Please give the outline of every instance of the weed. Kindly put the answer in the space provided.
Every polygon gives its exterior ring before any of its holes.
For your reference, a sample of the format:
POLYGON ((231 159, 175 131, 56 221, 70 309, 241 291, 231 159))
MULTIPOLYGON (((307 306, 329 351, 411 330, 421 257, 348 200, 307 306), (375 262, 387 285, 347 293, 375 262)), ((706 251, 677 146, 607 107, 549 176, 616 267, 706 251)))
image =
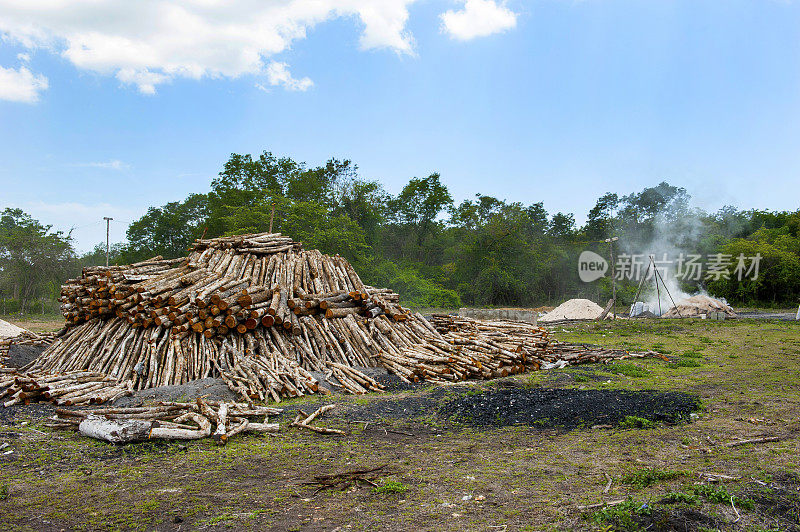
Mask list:
POLYGON ((574 382, 586 382, 590 381, 590 378, 588 376, 582 375, 575 375, 574 378, 574 382))
POLYGON ((682 356, 688 358, 702 358, 702 353, 697 350, 689 350, 684 352, 682 356))
POLYGON ((610 525, 609 529, 625 531, 635 531, 641 529, 634 516, 650 515, 650 508, 646 503, 638 502, 630 499, 620 504, 613 506, 608 506, 591 514, 588 518, 598 525, 610 525))
POLYGON ((396 494, 405 493, 410 487, 401 482, 392 480, 386 480, 380 485, 373 488, 372 490, 374 493, 387 494, 396 494))
POLYGON ((730 493, 723 487, 718 488, 706 485, 693 486, 693 491, 696 496, 700 496, 708 502, 720 504, 731 504, 731 502, 736 506, 747 510, 751 510, 755 507, 753 501, 749 499, 741 499, 730 493))
POLYGON ((4 500, 8 499, 9 495, 9 490, 8 485, 4 484, 0 486, 0 500, 4 500))
POLYGON ((662 470, 655 468, 646 468, 644 469, 639 469, 622 477, 622 483, 633 486, 637 488, 644 488, 657 483, 665 481, 670 481, 688 475, 687 471, 673 470, 662 470))
POLYGON ((623 428, 638 429, 651 429, 656 427, 656 423, 651 420, 644 418, 636 416, 628 415, 621 422, 620 420, 619 426, 623 428))
POLYGON ((671 492, 665 495, 665 496, 660 502, 664 504, 669 504, 680 503, 693 504, 697 502, 698 498, 697 494, 691 494, 683 492, 671 492))

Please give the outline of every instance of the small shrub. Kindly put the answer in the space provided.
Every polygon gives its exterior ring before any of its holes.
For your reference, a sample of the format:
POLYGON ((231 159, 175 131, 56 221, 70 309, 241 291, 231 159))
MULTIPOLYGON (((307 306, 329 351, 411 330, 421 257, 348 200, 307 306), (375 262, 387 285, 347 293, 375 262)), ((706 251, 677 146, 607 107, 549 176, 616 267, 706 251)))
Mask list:
POLYGON ((9 490, 8 485, 4 484, 0 486, 0 500, 4 500, 8 499, 9 495, 9 490))
POLYGON ((410 487, 401 482, 392 480, 386 480, 380 485, 372 489, 373 493, 388 494, 396 494, 405 493, 410 487))
POLYGON ((636 429, 650 429, 655 427, 657 425, 653 421, 648 419, 636 416, 628 415, 621 422, 620 420, 619 426, 623 428, 636 429))
POLYGON ((685 351, 682 356, 688 358, 700 358, 702 357, 702 353, 696 350, 688 350, 690 351, 685 351))
POLYGON ((574 382, 586 382, 590 381, 590 378, 588 376, 582 375, 575 375, 574 378, 574 382))
POLYGON ((688 473, 684 471, 674 470, 662 470, 655 468, 647 468, 637 470, 631 473, 626 474, 622 479, 622 483, 633 486, 637 488, 645 488, 651 485, 661 482, 674 480, 680 477, 686 476, 688 473))

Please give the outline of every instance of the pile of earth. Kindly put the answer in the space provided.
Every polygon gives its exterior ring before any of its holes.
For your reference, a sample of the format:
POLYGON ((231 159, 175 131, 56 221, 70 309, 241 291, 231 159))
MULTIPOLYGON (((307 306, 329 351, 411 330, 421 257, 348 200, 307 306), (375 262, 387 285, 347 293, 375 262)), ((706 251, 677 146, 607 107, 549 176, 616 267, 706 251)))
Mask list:
MULTIPOLYGON (((604 309, 590 300, 586 299, 570 299, 538 319, 539 322, 544 323, 566 320, 591 320, 599 318, 604 309)), ((614 317, 610 312, 606 317, 614 317)))

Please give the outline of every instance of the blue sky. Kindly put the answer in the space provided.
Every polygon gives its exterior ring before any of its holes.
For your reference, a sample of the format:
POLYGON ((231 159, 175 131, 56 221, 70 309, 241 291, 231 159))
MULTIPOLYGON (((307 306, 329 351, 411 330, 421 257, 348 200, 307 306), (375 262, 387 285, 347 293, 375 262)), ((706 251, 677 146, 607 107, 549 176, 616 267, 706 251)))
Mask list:
POLYGON ((800 9, 793 1, 500 1, 322 0, 316 3, 195 0, 144 0, 134 3, 112 0, 62 2, 0 0, 0 207, 17 206, 62 230, 75 226, 76 248, 86 250, 106 237, 102 216, 113 216, 112 241, 122 241, 126 224, 151 206, 182 199, 190 192, 204 192, 231 152, 256 153, 267 150, 315 165, 333 156, 355 160, 362 177, 379 180, 390 193, 397 193, 410 178, 438 171, 458 202, 480 193, 526 203, 543 201, 549 212, 573 212, 580 222, 599 196, 608 191, 627 193, 665 181, 688 188, 697 205, 712 211, 728 203, 744 208, 797 209, 800 185, 800 9))

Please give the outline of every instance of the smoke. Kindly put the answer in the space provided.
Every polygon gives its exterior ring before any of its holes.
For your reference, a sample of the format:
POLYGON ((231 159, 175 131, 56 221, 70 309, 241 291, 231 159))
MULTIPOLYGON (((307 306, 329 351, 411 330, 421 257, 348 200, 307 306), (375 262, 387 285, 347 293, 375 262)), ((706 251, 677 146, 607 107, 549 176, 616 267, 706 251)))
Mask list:
MULTIPOLYGON (((705 230, 702 218, 706 213, 697 209, 690 209, 686 206, 668 203, 665 209, 657 213, 637 231, 626 231, 626 238, 619 240, 619 247, 622 252, 618 257, 623 261, 630 257, 631 261, 640 263, 639 274, 632 280, 637 283, 641 282, 641 292, 635 300, 643 302, 653 314, 660 315, 675 305, 694 295, 707 293, 702 285, 702 277, 695 280, 698 262, 705 260, 700 251, 705 230), (688 277, 691 281, 680 280, 688 277)), ((621 268, 618 262, 617 269, 621 268)))

